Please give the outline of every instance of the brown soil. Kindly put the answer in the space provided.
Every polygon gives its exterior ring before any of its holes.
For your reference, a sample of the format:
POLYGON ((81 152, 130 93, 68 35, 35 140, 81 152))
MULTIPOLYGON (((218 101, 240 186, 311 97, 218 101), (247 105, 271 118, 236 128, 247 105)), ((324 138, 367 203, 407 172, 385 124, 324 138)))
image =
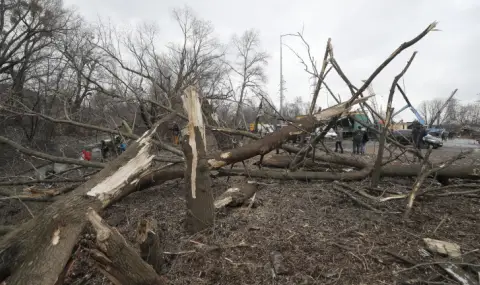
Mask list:
MULTIPOLYGON (((133 194, 108 209, 103 215, 109 224, 118 228, 131 243, 134 239, 134 232, 138 222, 147 216, 156 219, 164 245, 166 264, 163 274, 169 280, 169 284, 386 284, 430 284, 412 282, 426 281, 440 274, 433 284, 457 284, 435 265, 428 265, 412 268, 386 252, 393 252, 417 263, 427 263, 433 260, 421 255, 419 250, 425 247, 421 238, 425 237, 458 243, 471 263, 480 264, 480 195, 417 198, 410 220, 405 221, 402 216, 405 205, 405 200, 393 200, 377 204, 360 196, 358 198, 383 212, 378 214, 359 205, 333 187, 333 183, 313 183, 261 181, 272 185, 263 186, 256 196, 254 208, 243 207, 218 211, 214 230, 191 236, 187 235, 182 228, 185 213, 184 182, 179 180, 133 194), (288 274, 273 277, 270 256, 271 251, 278 251, 284 256, 288 274)), ((111 284, 93 267, 87 252, 95 236, 87 229, 74 253, 74 263, 65 284, 111 284)), ((28 209, 35 214, 48 203, 28 202, 22 204, 17 200, 2 200, 0 204, 0 225, 13 224, 31 218, 28 209)), ((413 179, 384 179, 379 188, 383 190, 407 192, 413 183, 413 179)), ((228 188, 225 178, 214 179, 214 190, 216 197, 228 188)), ((349 183, 353 188, 368 187, 368 181, 349 183)), ((244 178, 231 178, 230 183, 241 181, 244 178)), ((425 184, 429 186, 438 182, 430 180, 425 184)), ((450 193, 460 189, 449 189, 450 193)), ((382 194, 376 191, 370 195, 382 194)))
MULTIPOLYGON (((409 267, 385 252, 391 251, 417 262, 428 262, 418 251, 423 247, 422 238, 426 237, 455 242, 461 245, 464 252, 480 249, 480 214, 479 198, 458 196, 419 199, 409 221, 404 221, 401 214, 389 212, 402 212, 404 205, 404 200, 389 201, 379 205, 370 204, 388 213, 378 214, 357 205, 349 198, 332 188, 332 183, 321 183, 309 184, 290 182, 264 187, 257 194, 255 199, 259 202, 257 208, 241 208, 218 211, 214 230, 192 236, 185 235, 182 224, 185 210, 183 182, 172 181, 162 186, 133 194, 107 210, 104 216, 111 225, 117 227, 132 242, 137 222, 145 216, 157 219, 167 252, 196 251, 177 254, 166 254, 167 264, 164 273, 170 284, 271 284, 274 280, 276 284, 401 284, 400 281, 415 279, 427 280, 442 270, 432 266, 425 266, 395 274, 395 272, 409 267), (289 273, 273 279, 270 262, 270 251, 280 251, 284 257, 289 273)), ((80 249, 75 253, 76 259, 68 284, 110 284, 91 265, 84 247, 93 236, 87 233, 82 240, 80 249)), ((1 203, 2 223, 12 223, 8 217, 25 218, 29 216, 16 200, 9 204, 1 203)), ((214 181, 217 196, 228 187, 223 179, 214 181)), ((384 181, 382 187, 392 189, 392 181, 384 181)), ((470 255, 480 258, 480 254, 475 252, 470 255)), ((408 189, 397 184, 396 189, 408 189)), ((360 182, 351 186, 360 187, 360 182)), ((412 181, 403 181, 408 185, 412 181)), ((442 276, 443 282, 449 282, 442 276)))

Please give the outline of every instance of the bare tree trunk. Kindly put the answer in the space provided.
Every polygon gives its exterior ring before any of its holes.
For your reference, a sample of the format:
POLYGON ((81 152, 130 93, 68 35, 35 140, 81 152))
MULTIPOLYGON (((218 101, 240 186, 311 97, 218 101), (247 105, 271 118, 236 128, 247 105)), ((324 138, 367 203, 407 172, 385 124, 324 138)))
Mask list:
POLYGON ((206 156, 206 148, 205 129, 198 95, 194 88, 190 87, 183 98, 185 108, 189 116, 188 133, 185 137, 182 144, 184 153, 186 158, 186 168, 185 172, 187 211, 186 223, 185 225, 188 232, 195 233, 203 230, 213 225, 214 219, 214 215, 213 196, 211 188, 211 181, 209 169, 206 156))
POLYGON ((330 52, 331 48, 331 38, 329 38, 327 42, 326 48, 325 50, 324 57, 320 74, 318 76, 312 99, 311 105, 309 110, 309 114, 312 115, 315 109, 317 98, 323 82, 324 82, 325 72, 328 62, 328 56, 330 52))
POLYGON ((383 156, 385 145, 386 137, 392 118, 393 111, 392 104, 393 98, 395 91, 396 86, 398 82, 408 69, 416 55, 416 52, 414 52, 407 63, 403 70, 395 77, 393 83, 392 83, 388 100, 386 117, 386 121, 380 137, 379 145, 379 149, 377 155, 377 156, 373 170, 371 182, 371 187, 376 188, 380 179, 380 174, 383 160, 383 156))

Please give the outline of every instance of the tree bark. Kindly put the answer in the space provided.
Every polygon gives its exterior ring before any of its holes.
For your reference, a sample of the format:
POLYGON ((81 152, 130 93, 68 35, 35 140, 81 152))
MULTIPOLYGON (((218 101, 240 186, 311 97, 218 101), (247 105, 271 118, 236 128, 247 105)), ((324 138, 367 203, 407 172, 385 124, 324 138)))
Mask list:
POLYGON ((141 259, 141 258, 132 246, 128 244, 122 235, 118 231, 118 230, 107 225, 97 213, 91 207, 87 211, 87 217, 96 232, 96 249, 91 251, 91 256, 95 261, 97 268, 113 283, 117 285, 163 285, 167 284, 165 280, 159 276, 151 266, 141 259))
POLYGON ((214 219, 214 215, 213 196, 211 188, 211 180, 206 155, 206 148, 205 129, 198 95, 194 89, 191 87, 186 91, 186 95, 182 98, 189 117, 188 132, 183 141, 182 146, 186 159, 185 180, 187 209, 186 222, 185 224, 186 230, 192 234, 203 230, 213 225, 214 219))
MULTIPOLYGON (((473 165, 452 165, 434 172, 432 175, 436 175, 438 177, 467 179, 476 180, 480 180, 480 165, 477 164, 473 165)), ((421 165, 415 164, 409 165, 390 165, 382 167, 381 176, 386 177, 413 177, 417 176, 421 168, 421 165)), ((436 166, 433 167, 436 168, 436 166)))
MULTIPOLYGON (((349 156, 327 155, 329 154, 321 155, 316 154, 315 159, 319 161, 323 161, 325 162, 320 162, 309 160, 305 160, 301 165, 302 169, 307 170, 313 170, 318 171, 318 169, 327 168, 341 169, 350 166, 361 169, 367 166, 367 164, 361 161, 357 161, 349 156), (341 159, 345 158, 345 163, 341 159)), ((286 155, 274 155, 268 158, 264 158, 261 163, 258 161, 253 164, 256 165, 260 165, 265 167, 274 168, 280 168, 287 169, 293 159, 294 158, 286 155)))
POLYGON ((8 260, 6 264, 0 264, 0 275, 6 278, 6 284, 30 285, 34 279, 37 285, 50 285, 56 282, 69 258, 71 253, 86 222, 85 214, 90 206, 94 211, 99 211, 125 196, 137 190, 142 173, 152 165, 154 156, 151 152, 152 146, 152 136, 156 129, 155 127, 137 140, 120 156, 109 164, 91 179, 74 190, 57 200, 32 219, 5 235, 0 242, 0 260, 8 260))

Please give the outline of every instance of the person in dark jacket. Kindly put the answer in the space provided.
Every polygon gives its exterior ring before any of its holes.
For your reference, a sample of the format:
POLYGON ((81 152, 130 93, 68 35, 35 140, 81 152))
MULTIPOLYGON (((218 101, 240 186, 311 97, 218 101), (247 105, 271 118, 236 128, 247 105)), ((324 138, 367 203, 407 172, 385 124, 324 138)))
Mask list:
POLYGON ((420 149, 420 142, 421 144, 420 137, 420 126, 419 124, 415 124, 412 128, 412 143, 415 148, 420 149))
MULTIPOLYGON (((423 144, 423 139, 427 134, 426 129, 418 123, 414 125, 412 129, 412 142, 414 146, 417 150, 421 152, 421 148, 423 144)), ((416 161, 416 157, 414 157, 414 161, 416 161)))
POLYGON ((363 139, 363 131, 361 130, 361 126, 358 126, 358 129, 354 131, 353 136, 353 154, 360 154, 361 152, 361 147, 363 139))
POLYGON ((174 121, 172 128, 171 127, 173 137, 173 141, 174 145, 178 145, 179 143, 180 129, 177 123, 175 122, 174 121))
POLYGON ((366 130, 367 129, 363 129, 363 135, 361 149, 361 153, 364 154, 365 154, 365 150, 366 144, 369 140, 368 134, 366 130))
POLYGON ((342 144, 343 138, 343 128, 340 126, 339 125, 336 129, 336 135, 337 133, 335 147, 335 152, 338 152, 338 148, 340 148, 340 152, 343 153, 343 148, 342 144))

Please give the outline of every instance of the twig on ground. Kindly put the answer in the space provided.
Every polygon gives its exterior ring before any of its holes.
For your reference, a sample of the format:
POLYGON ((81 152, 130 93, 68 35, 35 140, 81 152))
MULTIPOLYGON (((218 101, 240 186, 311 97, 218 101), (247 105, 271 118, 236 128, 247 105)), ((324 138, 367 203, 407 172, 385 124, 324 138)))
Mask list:
POLYGON ((383 212, 373 207, 358 199, 347 191, 346 191, 338 186, 334 185, 334 189, 341 192, 346 195, 355 202, 361 206, 366 208, 376 213, 381 213, 383 212))

